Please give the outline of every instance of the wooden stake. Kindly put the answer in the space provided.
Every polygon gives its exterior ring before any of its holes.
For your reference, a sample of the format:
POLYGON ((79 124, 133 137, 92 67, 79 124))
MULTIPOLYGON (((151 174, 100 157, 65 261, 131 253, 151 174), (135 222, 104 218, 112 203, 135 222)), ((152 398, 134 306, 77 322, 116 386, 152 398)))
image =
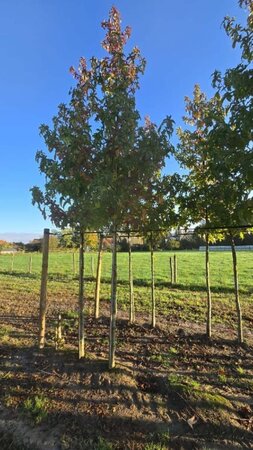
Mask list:
POLYGON ((99 317, 100 297, 100 286, 101 280, 102 260, 102 255, 103 239, 103 235, 100 235, 99 245, 97 263, 97 271, 96 278, 95 297, 95 318, 98 319, 99 317))
POLYGON ((113 241, 112 264, 112 272, 111 293, 111 297, 110 320, 110 324, 109 347, 109 369, 113 369, 115 366, 115 362, 116 340, 116 326, 117 304, 117 295, 116 297, 117 291, 117 235, 116 230, 113 233, 113 241))
POLYGON ((84 357, 84 235, 83 231, 81 231, 80 236, 79 257, 79 339, 78 343, 79 353, 79 359, 83 357, 84 357))
POLYGON ((46 320, 47 298, 47 288, 48 266, 49 244, 49 229, 44 229, 43 244, 42 267, 41 279, 40 298, 39 324, 39 347, 40 349, 44 348, 45 342, 46 320))

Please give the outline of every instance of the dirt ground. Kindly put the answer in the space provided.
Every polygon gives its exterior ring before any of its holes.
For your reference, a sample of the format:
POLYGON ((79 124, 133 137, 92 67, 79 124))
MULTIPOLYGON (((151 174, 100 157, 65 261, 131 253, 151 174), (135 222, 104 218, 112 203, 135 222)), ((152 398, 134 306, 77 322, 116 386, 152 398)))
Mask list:
POLYGON ((248 331, 246 335, 247 344, 237 346, 234 331, 222 325, 215 325, 214 330, 215 339, 208 343, 204 336, 205 329, 203 324, 182 322, 175 312, 169 316, 159 315, 157 329, 151 329, 146 316, 139 314, 138 324, 129 325, 126 312, 118 311, 117 354, 117 368, 109 372, 107 367, 109 324, 109 304, 102 301, 101 318, 97 321, 92 318, 92 304, 87 302, 86 337, 86 357, 78 361, 77 346, 77 320, 75 314, 70 313, 70 299, 51 298, 49 312, 47 343, 45 349, 39 351, 36 344, 37 328, 37 296, 28 294, 17 302, 10 302, 7 296, 1 300, 0 375, 0 449, 64 450, 95 449, 99 450, 120 449, 124 450, 205 449, 222 449, 253 448, 253 335, 248 331), (60 308, 62 315, 62 340, 55 340, 55 318, 60 308))

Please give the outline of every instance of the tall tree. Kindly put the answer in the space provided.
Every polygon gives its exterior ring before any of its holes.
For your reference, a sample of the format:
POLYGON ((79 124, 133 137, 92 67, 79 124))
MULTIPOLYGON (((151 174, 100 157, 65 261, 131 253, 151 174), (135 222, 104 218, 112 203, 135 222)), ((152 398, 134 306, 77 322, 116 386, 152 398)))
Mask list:
POLYGON ((55 225, 60 228, 71 227, 78 230, 80 238, 79 267, 79 357, 84 357, 84 263, 83 256, 85 240, 83 231, 91 227, 98 226, 97 218, 92 188, 96 172, 97 155, 90 123, 92 115, 90 104, 89 92, 78 86, 72 90, 69 105, 61 104, 58 109, 58 113, 53 119, 53 125, 52 129, 47 125, 41 125, 40 132, 48 149, 48 153, 41 151, 37 152, 36 159, 39 164, 40 172, 45 175, 46 180, 43 192, 39 187, 35 186, 31 189, 32 193, 33 204, 37 204, 44 217, 48 216, 55 225))
POLYGON ((164 121, 160 132, 150 124, 149 128, 139 125, 140 115, 136 108, 135 94, 139 86, 139 76, 144 73, 145 61, 142 57, 138 48, 134 47, 129 54, 125 54, 125 46, 131 34, 131 30, 128 26, 122 31, 119 11, 114 6, 109 13, 109 20, 103 22, 102 26, 107 32, 102 44, 108 55, 100 60, 92 57, 90 69, 82 58, 78 71, 72 68, 73 73, 80 85, 87 89, 87 84, 91 85, 92 95, 92 107, 94 112, 95 126, 96 130, 94 136, 99 155, 98 174, 96 178, 96 191, 101 213, 113 235, 113 253, 111 299, 111 305, 109 367, 114 367, 115 361, 116 309, 117 257, 116 253, 117 231, 123 226, 130 223, 132 212, 144 196, 148 181, 161 167, 168 152, 168 138, 167 131, 171 132, 171 122, 169 118, 164 121), (164 141, 164 145, 153 145, 156 138, 159 142, 164 141), (95 80, 96 86, 88 81, 95 80), (147 135, 152 136, 152 140, 148 139, 147 135))
MULTIPOLYGON (((185 99, 187 115, 183 118, 187 126, 193 126, 193 130, 189 129, 178 129, 178 134, 180 141, 177 151, 177 157, 183 168, 187 169, 189 173, 185 177, 185 186, 184 193, 181 198, 180 214, 184 221, 191 223, 198 223, 203 222, 207 228, 212 223, 213 203, 213 198, 212 187, 214 182, 213 175, 210 171, 210 161, 212 157, 212 152, 208 143, 208 138, 212 124, 212 116, 223 114, 219 95, 216 95, 208 101, 205 95, 197 84, 194 89, 193 99, 186 97, 185 99)), ((211 327, 212 305, 210 279, 209 244, 214 237, 208 231, 205 233, 206 249, 206 261, 205 265, 206 273, 207 307, 206 334, 210 340, 212 333, 211 327)))

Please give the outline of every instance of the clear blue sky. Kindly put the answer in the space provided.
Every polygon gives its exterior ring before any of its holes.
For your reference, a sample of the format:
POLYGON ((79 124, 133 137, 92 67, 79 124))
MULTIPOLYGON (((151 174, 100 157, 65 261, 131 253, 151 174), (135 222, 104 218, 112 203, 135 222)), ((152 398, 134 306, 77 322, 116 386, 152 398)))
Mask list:
MULTIPOLYGON (((39 232, 50 223, 45 222, 37 209, 31 205, 30 187, 43 182, 34 159, 36 150, 45 148, 38 132, 38 128, 41 123, 49 123, 56 110, 59 103, 67 100, 67 93, 73 81, 69 71, 71 65, 77 66, 80 55, 89 58, 94 55, 99 57, 104 54, 100 44, 104 34, 100 26, 101 20, 107 18, 110 7, 114 4, 120 9, 124 25, 130 25, 133 31, 130 46, 137 45, 147 60, 146 72, 141 81, 141 89, 138 95, 138 107, 143 115, 149 114, 152 120, 159 122, 165 115, 171 114, 179 126, 184 110, 184 95, 191 95, 195 83, 199 83, 204 91, 211 95, 210 81, 211 74, 216 68, 223 70, 236 64, 240 60, 238 51, 232 49, 230 41, 221 27, 221 21, 225 15, 234 15, 242 22, 246 13, 238 8, 237 0, 118 0, 113 3, 107 0, 1 0, 0 31, 1 42, 0 55, 0 138, 1 173, 0 180, 0 232, 39 232)), ((172 162, 171 171, 175 168, 172 162)))

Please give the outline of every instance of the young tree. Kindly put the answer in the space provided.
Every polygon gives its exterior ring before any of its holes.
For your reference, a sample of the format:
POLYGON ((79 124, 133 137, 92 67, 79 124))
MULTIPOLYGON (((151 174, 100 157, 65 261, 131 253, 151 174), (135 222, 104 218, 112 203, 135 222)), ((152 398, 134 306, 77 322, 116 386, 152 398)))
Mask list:
MULTIPOLYGON (((189 129, 178 129, 178 134, 180 141, 177 151, 177 157, 183 168, 189 171, 185 179, 184 193, 181 197, 180 213, 182 220, 191 223, 204 223, 207 228, 212 223, 213 199, 212 187, 214 182, 214 175, 210 170, 210 161, 212 157, 212 150, 208 144, 208 138, 212 124, 212 117, 215 115, 222 115, 223 111, 219 95, 216 95, 208 101, 204 93, 201 92, 200 88, 197 84, 194 89, 193 100, 188 97, 185 98, 187 116, 183 117, 186 124, 194 127, 193 131, 189 129)), ((216 238, 207 230, 205 234, 206 250, 205 268, 206 272, 207 308, 206 334, 210 340, 212 333, 211 327, 212 305, 210 282, 209 243, 216 238)))
MULTIPOLYGON (((223 24, 226 33, 232 40, 233 47, 238 45, 241 50, 241 61, 236 67, 227 69, 224 75, 217 71, 213 75, 213 86, 218 89, 221 99, 222 108, 225 112, 224 116, 216 117, 209 138, 209 145, 215 150, 212 166, 212 170, 217 176, 215 199, 217 216, 215 221, 234 227, 253 223, 253 201, 252 197, 253 179, 252 123, 253 118, 252 114, 253 106, 252 86, 253 34, 253 4, 251 0, 239 0, 239 5, 249 11, 245 25, 237 24, 234 18, 225 17, 223 24), (218 155, 222 157, 223 164, 219 167, 217 160, 218 155)), ((238 339, 239 343, 243 342, 242 316, 239 295, 237 260, 235 242, 235 237, 241 234, 241 230, 231 229, 227 233, 230 238, 232 252, 236 307, 238 323, 238 339)))
POLYGON ((33 204, 37 204, 44 217, 48 217, 59 228, 71 227, 78 231, 80 236, 79 267, 79 357, 84 357, 84 262, 83 258, 84 246, 84 230, 98 225, 92 187, 96 172, 97 155, 90 123, 92 114, 90 104, 89 92, 77 86, 71 93, 69 105, 61 104, 58 109, 58 113, 53 119, 53 125, 52 129, 47 125, 41 125, 40 132, 47 146, 48 153, 37 152, 36 159, 39 164, 40 172, 46 176, 44 192, 38 187, 32 187, 33 204))
POLYGON ((171 122, 169 118, 164 121, 160 132, 151 125, 149 130, 145 127, 139 126, 140 115, 136 108, 135 99, 135 93, 139 86, 139 76, 144 73, 145 61, 141 56, 139 49, 135 47, 127 56, 125 52, 125 45, 131 34, 130 27, 122 31, 120 14, 114 6, 110 11, 109 20, 103 22, 102 26, 106 31, 106 36, 102 43, 103 48, 108 52, 108 56, 100 60, 93 58, 89 69, 82 58, 79 71, 72 70, 80 85, 86 86, 91 73, 97 87, 93 90, 92 99, 96 130, 94 134, 97 149, 100 156, 98 174, 96 181, 96 195, 104 221, 112 233, 113 239, 111 303, 109 368, 115 367, 116 310, 117 256, 116 252, 117 232, 121 227, 131 222, 130 218, 135 204, 139 204, 145 193, 147 182, 161 167, 168 152, 168 139, 167 130, 171 131, 171 122), (158 145, 154 146, 155 139, 163 140, 164 145, 158 149, 158 145), (151 140, 146 137, 147 133, 152 136, 151 140))
MULTIPOLYGON (((237 265, 234 238, 239 232, 235 228, 248 224, 252 215, 252 200, 250 196, 250 189, 247 179, 232 163, 235 157, 233 146, 237 139, 233 127, 231 128, 229 108, 223 106, 223 100, 218 93, 208 101, 200 89, 195 87, 193 102, 187 99, 187 108, 191 118, 186 122, 196 127, 194 131, 184 130, 178 130, 181 141, 179 148, 179 158, 189 170, 189 174, 186 179, 187 191, 181 204, 188 208, 189 220, 193 222, 205 221, 206 249, 206 278, 208 303, 207 322, 207 335, 211 338, 211 298, 209 276, 209 252, 208 245, 211 238, 215 240, 224 238, 224 232, 219 231, 219 227, 228 227, 228 232, 231 240, 235 289, 235 297, 238 322, 238 342, 243 341, 241 308, 239 298, 237 265), (216 227, 218 231, 211 231, 216 227)), ((239 155, 243 157, 242 148, 239 155)))

